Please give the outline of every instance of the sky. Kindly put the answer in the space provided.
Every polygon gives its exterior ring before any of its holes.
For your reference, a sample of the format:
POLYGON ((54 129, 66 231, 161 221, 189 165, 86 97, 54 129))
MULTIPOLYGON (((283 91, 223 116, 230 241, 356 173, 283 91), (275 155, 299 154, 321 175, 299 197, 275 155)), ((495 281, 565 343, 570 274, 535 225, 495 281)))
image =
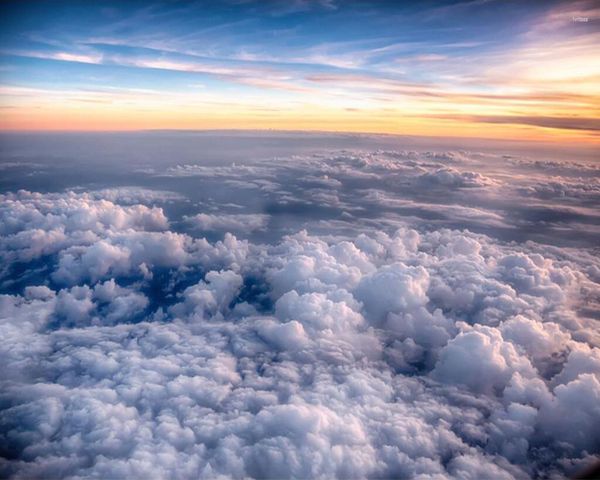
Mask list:
POLYGON ((529 2, 482 0, 446 2, 273 1, 261 2, 232 0, 223 2, 136 2, 4 1, 0 7, 0 130, 260 129, 346 131, 435 136, 536 140, 596 144, 600 127, 600 7, 594 1, 556 2, 529 2))
POLYGON ((0 366, 0 478, 204 479, 328 479, 503 480, 597 478, 600 471, 600 122, 600 4, 591 2, 465 0, 461 2, 258 1, 188 2, 45 2, 0 0, 0 366))

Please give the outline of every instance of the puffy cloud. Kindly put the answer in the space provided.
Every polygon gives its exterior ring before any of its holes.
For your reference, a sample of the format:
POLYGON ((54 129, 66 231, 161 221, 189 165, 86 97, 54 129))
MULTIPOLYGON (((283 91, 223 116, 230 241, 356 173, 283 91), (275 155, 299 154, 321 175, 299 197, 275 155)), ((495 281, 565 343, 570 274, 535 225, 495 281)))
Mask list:
POLYGON ((427 291, 429 284, 429 275, 422 266, 414 267, 407 266, 401 263, 395 263, 390 265, 383 266, 374 273, 363 277, 356 289, 357 298, 363 302, 369 315, 375 322, 383 320, 389 312, 398 313, 411 312, 428 302, 427 291))
POLYGON ((503 338, 510 341, 524 350, 537 368, 547 378, 551 377, 557 367, 560 368, 565 353, 571 343, 571 336, 557 324, 553 322, 539 322, 520 315, 503 322, 499 329, 502 334, 503 338))
POLYGON ((267 271, 267 276, 273 291, 273 296, 277 298, 287 291, 294 290, 299 292, 316 291, 326 291, 339 288, 353 289, 358 283, 364 272, 374 271, 374 267, 367 255, 350 242, 341 242, 331 246, 319 238, 309 236, 305 230, 295 235, 286 237, 279 248, 274 248, 272 260, 267 271))
POLYGON ((323 293, 308 293, 300 296, 294 289, 279 297, 276 303, 276 315, 282 319, 295 319, 307 327, 318 331, 329 329, 340 334, 352 331, 364 325, 364 318, 359 312, 359 305, 349 293, 342 291, 335 292, 330 295, 339 301, 332 301, 323 293))
POLYGON ((86 280, 94 282, 112 276, 126 276, 136 272, 144 273, 148 267, 177 267, 187 264, 190 255, 187 247, 190 243, 188 238, 183 235, 171 232, 152 232, 126 231, 98 241, 88 246, 74 246, 62 251, 59 256, 58 268, 53 276, 56 281, 71 284, 86 280))
POLYGON ((210 271, 205 275, 205 280, 187 288, 182 292, 183 301, 172 307, 171 312, 176 316, 181 316, 192 315, 195 319, 200 320, 214 318, 218 313, 221 320, 223 318, 223 314, 228 312, 230 305, 236 297, 243 282, 243 278, 234 272, 230 271, 210 271))
POLYGON ((258 334, 279 349, 286 351, 293 351, 301 348, 307 344, 307 337, 302 324, 296 320, 292 320, 288 322, 281 323, 268 319, 263 319, 258 325, 258 334))
POLYGON ((6 262, 23 261, 30 261, 44 255, 55 253, 72 244, 90 244, 105 234, 130 228, 145 230, 165 230, 169 224, 161 208, 149 208, 143 205, 119 206, 107 200, 96 200, 92 195, 71 193, 65 194, 48 194, 44 195, 20 190, 17 194, 8 194, 0 196, 0 250, 6 262))
POLYGON ((559 374, 552 378, 553 385, 562 384, 575 380, 581 374, 590 374, 595 375, 600 381, 600 348, 591 348, 585 344, 579 343, 572 345, 573 350, 569 354, 565 363, 559 374))
MULTIPOLYGON (((120 206, 106 200, 98 199, 91 194, 39 194, 22 191, 16 194, 6 194, 3 199, 0 216, 4 219, 0 228, 0 254, 5 261, 1 273, 5 280, 13 274, 11 268, 18 263, 37 261, 41 257, 55 257, 58 263, 52 275, 52 279, 62 285, 71 285, 83 282, 95 282, 117 276, 139 276, 150 277, 154 268, 180 268, 190 264, 214 262, 215 266, 229 264, 233 261, 240 262, 246 254, 247 246, 228 233, 222 242, 212 245, 202 239, 196 240, 187 235, 167 230, 168 222, 161 208, 138 205, 120 206)), ((45 259, 46 264, 52 264, 53 260, 45 259)))
POLYGON ((554 397, 542 407, 539 414, 541 418, 541 428, 555 438, 567 443, 572 448, 578 450, 585 450, 589 452, 597 452, 600 447, 600 434, 597 428, 597 420, 600 413, 600 381, 597 375, 583 373, 574 380, 558 386, 554 390, 554 397))
POLYGON ((439 186, 444 187, 466 188, 475 187, 484 187, 489 185, 493 185, 497 182, 477 172, 460 172, 453 168, 446 167, 430 172, 424 173, 417 178, 418 183, 426 187, 435 187, 439 186))
POLYGON ((476 392, 490 394, 496 393, 500 395, 515 371, 526 376, 534 376, 534 370, 526 357, 520 355, 511 343, 505 342, 501 334, 497 329, 485 326, 478 327, 461 332, 442 349, 439 360, 432 373, 433 377, 445 383, 458 384, 464 385, 476 392))
POLYGON ((141 205, 134 205, 127 207, 119 206, 110 201, 102 199, 96 200, 91 195, 71 193, 63 194, 41 194, 24 191, 20 191, 15 194, 7 194, 2 196, 2 234, 7 235, 35 228, 51 230, 55 227, 62 228, 69 233, 88 230, 98 233, 111 228, 118 229, 135 228, 147 230, 162 230, 168 228, 168 222, 161 208, 151 208, 141 205))

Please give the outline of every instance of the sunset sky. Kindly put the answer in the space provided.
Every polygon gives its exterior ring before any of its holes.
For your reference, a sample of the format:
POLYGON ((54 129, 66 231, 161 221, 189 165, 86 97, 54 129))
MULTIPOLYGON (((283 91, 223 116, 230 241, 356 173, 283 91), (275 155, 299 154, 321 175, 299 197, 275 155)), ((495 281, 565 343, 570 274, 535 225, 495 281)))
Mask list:
POLYGON ((259 479, 502 480, 600 478, 600 0, 392 0, 163 0, 0 0, 0 419, 0 479, 218 480, 259 479))
POLYGON ((343 2, 334 0, 263 2, 232 0, 228 2, 56 2, 16 1, 2 2, 0 18, 0 129, 8 130, 257 129, 352 131, 418 135, 600 142, 600 8, 596 2, 508 2, 477 0, 458 2, 343 2))

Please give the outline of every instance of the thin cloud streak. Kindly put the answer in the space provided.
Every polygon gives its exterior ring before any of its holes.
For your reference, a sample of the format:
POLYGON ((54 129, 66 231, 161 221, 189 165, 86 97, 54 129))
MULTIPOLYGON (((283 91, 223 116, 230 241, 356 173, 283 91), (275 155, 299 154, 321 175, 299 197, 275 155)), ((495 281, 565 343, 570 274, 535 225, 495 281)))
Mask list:
POLYGON ((471 116, 449 115, 439 115, 430 117, 440 119, 461 121, 491 123, 500 124, 511 124, 530 125, 554 129, 569 130, 600 131, 600 119, 596 118, 564 117, 534 117, 514 115, 512 116, 471 116))

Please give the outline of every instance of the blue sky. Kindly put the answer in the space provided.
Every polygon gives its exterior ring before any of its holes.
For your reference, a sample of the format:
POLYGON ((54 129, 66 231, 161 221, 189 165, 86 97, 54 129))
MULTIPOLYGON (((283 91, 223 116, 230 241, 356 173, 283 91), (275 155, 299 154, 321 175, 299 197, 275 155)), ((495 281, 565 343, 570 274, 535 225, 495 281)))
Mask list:
POLYGON ((598 40, 598 7, 590 2, 503 2, 491 0, 448 2, 340 2, 334 0, 282 2, 96 2, 4 2, 0 33, 0 103, 11 116, 1 127, 7 129, 43 128, 53 118, 58 129, 80 124, 91 128, 186 127, 274 128, 314 125, 323 129, 362 130, 419 133, 452 132, 452 124, 463 123, 467 134, 475 127, 518 125, 522 136, 561 134, 547 130, 574 130, 593 139, 597 130, 599 59, 593 53, 598 40), (587 16, 588 22, 573 22, 575 15, 587 16), (144 121, 139 116, 152 111, 144 121))

